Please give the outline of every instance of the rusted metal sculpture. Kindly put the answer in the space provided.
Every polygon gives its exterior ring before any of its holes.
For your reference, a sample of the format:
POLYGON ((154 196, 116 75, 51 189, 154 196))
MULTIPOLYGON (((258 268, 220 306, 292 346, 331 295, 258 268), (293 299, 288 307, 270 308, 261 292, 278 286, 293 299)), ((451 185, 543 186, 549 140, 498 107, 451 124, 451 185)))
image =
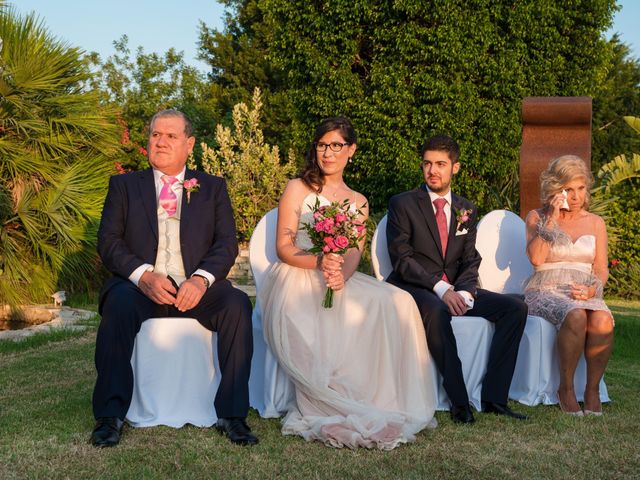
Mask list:
POLYGON ((522 104, 522 120, 523 126, 519 168, 520 202, 520 215, 524 218, 529 210, 541 207, 540 194, 540 175, 552 159, 565 154, 579 155, 590 167, 591 159, 591 137, 592 103, 591 97, 525 97, 522 104))

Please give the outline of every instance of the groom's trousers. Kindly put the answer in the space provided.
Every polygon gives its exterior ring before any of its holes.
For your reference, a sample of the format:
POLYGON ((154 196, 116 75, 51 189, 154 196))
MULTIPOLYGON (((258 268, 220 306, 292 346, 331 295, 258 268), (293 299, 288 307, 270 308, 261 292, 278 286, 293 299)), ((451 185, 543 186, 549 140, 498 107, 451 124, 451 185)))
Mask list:
POLYGON ((100 307, 101 321, 97 335, 95 357, 97 377, 93 395, 94 418, 113 417, 124 419, 129 408, 133 391, 133 372, 130 364, 135 338, 144 320, 159 317, 169 317, 196 318, 205 328, 217 332, 218 360, 221 372, 221 380, 214 403, 218 418, 246 417, 249 406, 248 385, 253 347, 251 316, 252 306, 247 294, 233 287, 227 279, 215 282, 205 293, 199 304, 194 308, 182 313, 173 306, 156 304, 143 294, 141 290, 128 280, 120 280, 101 296, 100 307))
MULTIPOLYGON (((486 374, 483 380, 481 400, 506 405, 508 398, 508 393, 516 362, 520 341, 524 331, 528 309, 526 304, 518 296, 498 294, 487 290, 478 289, 473 308, 467 311, 465 315, 482 317, 495 324, 495 330, 491 343, 486 374)), ((390 282, 409 292, 415 300, 421 314, 426 333, 428 348, 443 379, 443 385, 452 406, 467 406, 469 401, 451 322, 451 315, 447 306, 433 291, 402 282, 390 282)))

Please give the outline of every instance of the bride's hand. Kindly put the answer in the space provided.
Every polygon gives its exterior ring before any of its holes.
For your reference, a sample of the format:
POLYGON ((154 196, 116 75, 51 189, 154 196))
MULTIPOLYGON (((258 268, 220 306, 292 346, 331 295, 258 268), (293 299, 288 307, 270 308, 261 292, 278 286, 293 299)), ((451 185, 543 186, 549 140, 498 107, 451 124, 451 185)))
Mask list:
POLYGON ((344 263, 344 259, 342 255, 331 253, 321 256, 320 264, 319 266, 321 271, 325 272, 336 272, 341 271, 342 265, 344 263))
POLYGON ((340 270, 331 272, 327 271, 323 272, 323 273, 327 287, 328 287, 335 291, 344 288, 345 282, 344 276, 340 270))

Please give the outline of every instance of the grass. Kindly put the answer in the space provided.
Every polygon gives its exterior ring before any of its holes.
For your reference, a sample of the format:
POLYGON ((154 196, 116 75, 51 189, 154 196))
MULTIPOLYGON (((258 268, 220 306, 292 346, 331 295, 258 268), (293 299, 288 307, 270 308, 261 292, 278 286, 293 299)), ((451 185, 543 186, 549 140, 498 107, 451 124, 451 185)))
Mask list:
POLYGON ((529 422, 519 422, 488 415, 477 415, 477 423, 469 428, 453 425, 445 412, 437 413, 438 428, 420 433, 415 443, 402 446, 391 452, 336 450, 295 437, 281 436, 279 420, 260 419, 252 410, 248 421, 260 438, 260 444, 252 448, 235 447, 211 429, 188 427, 177 429, 162 427, 143 429, 125 428, 123 441, 117 448, 96 450, 87 443, 93 424, 90 399, 95 375, 93 364, 95 327, 79 334, 55 334, 23 342, 11 349, 0 343, 0 478, 107 478, 111 479, 150 478, 256 478, 342 478, 365 479, 375 478, 532 479, 617 479, 640 478, 638 393, 640 387, 640 302, 609 301, 616 318, 616 347, 606 377, 612 403, 605 406, 605 417, 574 418, 561 414, 556 406, 527 407, 511 405, 533 417, 529 422))

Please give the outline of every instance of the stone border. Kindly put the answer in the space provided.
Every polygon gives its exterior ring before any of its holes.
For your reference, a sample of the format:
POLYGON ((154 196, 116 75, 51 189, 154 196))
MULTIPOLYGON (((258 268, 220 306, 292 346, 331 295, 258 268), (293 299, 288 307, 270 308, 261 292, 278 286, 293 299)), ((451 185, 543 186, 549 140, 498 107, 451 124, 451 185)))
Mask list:
POLYGON ((25 338, 39 332, 48 332, 52 330, 61 328, 73 330, 83 330, 88 327, 75 325, 76 322, 90 318, 96 314, 96 312, 66 307, 61 308, 49 308, 48 310, 57 315, 54 319, 48 322, 17 330, 10 330, 0 331, 0 340, 10 339, 15 340, 25 338))

